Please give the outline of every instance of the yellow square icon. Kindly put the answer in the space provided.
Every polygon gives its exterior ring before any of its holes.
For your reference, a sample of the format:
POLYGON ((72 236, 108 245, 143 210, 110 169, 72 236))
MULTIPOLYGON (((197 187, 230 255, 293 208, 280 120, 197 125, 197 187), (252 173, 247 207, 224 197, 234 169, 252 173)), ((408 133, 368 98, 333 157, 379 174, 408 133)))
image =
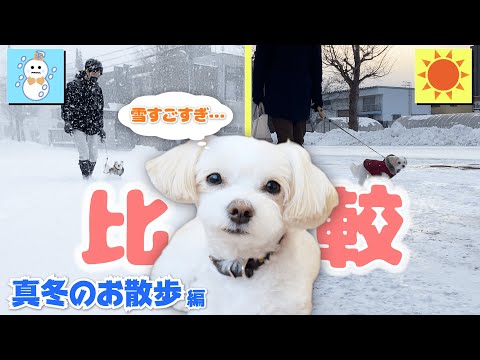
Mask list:
POLYGON ((415 49, 415 102, 418 104, 472 104, 472 49, 458 49, 440 48, 438 49, 415 49))

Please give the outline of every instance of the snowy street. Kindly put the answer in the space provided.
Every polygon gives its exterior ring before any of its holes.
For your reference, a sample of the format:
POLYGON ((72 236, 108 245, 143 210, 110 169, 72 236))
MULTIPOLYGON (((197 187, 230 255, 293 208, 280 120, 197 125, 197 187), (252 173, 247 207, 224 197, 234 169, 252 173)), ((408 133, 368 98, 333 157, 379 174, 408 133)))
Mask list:
MULTIPOLYGON (((393 274, 380 268, 364 275, 333 276, 322 271, 315 285, 313 314, 480 314, 480 193, 479 170, 464 170, 453 168, 426 167, 426 165, 451 164, 480 164, 480 146, 385 146, 372 146, 383 155, 393 154, 405 156, 408 160, 408 167, 392 179, 394 186, 408 194, 410 224, 402 241, 411 254, 405 271, 393 274)), ((75 148, 51 147, 34 143, 0 140, 0 162, 2 169, 0 179, 0 262, 2 270, 0 276, 0 314, 78 314, 83 312, 70 308, 63 310, 45 308, 41 310, 25 309, 13 311, 8 309, 8 297, 12 295, 12 288, 8 285, 9 279, 27 276, 44 279, 50 275, 64 276, 71 280, 83 277, 101 279, 108 275, 148 275, 148 269, 142 268, 135 274, 120 267, 90 273, 77 265, 74 254, 81 243, 82 223, 82 210, 86 188, 92 184, 82 181, 75 148)), ((359 164, 366 158, 379 158, 376 153, 364 146, 309 145, 308 140, 319 134, 308 134, 306 143, 313 160, 330 178, 335 185, 346 185, 355 183, 348 168, 352 162, 359 164)), ((154 148, 138 146, 132 151, 108 151, 110 161, 123 159, 126 171, 121 178, 109 176, 102 173, 106 153, 101 149, 93 181, 107 182, 118 192, 128 183, 143 184, 147 188, 152 188, 144 169, 144 162, 159 154, 154 148)), ((125 314, 124 309, 108 310, 93 308, 86 313, 125 314)))
MULTIPOLYGON (((399 154, 408 158, 408 167, 392 179, 395 185, 406 191, 410 204, 410 226, 402 242, 410 250, 410 260, 404 272, 397 274, 378 269, 366 275, 350 275, 342 277, 320 275, 316 285, 314 300, 314 314, 480 314, 480 243, 477 238, 480 233, 480 184, 478 180, 480 170, 462 170, 451 168, 423 168, 428 164, 480 164, 480 147, 397 147, 375 146, 375 150, 384 155, 399 154)), ((313 146, 308 148, 315 163, 325 170, 335 184, 347 184, 352 181, 347 165, 351 162, 359 163, 365 158, 378 158, 374 152, 363 146, 351 147, 313 146)))

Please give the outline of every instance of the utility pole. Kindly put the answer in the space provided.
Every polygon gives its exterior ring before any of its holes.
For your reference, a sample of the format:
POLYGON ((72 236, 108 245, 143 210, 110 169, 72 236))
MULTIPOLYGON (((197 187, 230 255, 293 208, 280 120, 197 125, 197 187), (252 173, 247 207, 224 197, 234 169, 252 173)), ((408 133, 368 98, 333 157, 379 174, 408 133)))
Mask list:
POLYGON ((410 81, 404 81, 403 84, 403 86, 407 88, 408 92, 408 110, 409 108, 408 115, 412 116, 412 90, 411 88, 412 86, 410 81))

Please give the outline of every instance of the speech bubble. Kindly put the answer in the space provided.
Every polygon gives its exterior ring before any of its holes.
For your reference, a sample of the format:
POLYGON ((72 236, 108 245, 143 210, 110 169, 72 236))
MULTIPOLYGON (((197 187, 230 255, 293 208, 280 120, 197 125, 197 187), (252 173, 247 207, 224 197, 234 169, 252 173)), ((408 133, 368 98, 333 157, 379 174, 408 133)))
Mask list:
POLYGON ((221 103, 217 99, 207 96, 201 96, 183 92, 168 92, 157 95, 138 97, 129 104, 121 108, 118 114, 119 121, 139 135, 148 136, 156 136, 163 139, 174 140, 190 139, 195 140, 202 140, 206 136, 214 134, 233 120, 233 114, 231 109, 221 103))

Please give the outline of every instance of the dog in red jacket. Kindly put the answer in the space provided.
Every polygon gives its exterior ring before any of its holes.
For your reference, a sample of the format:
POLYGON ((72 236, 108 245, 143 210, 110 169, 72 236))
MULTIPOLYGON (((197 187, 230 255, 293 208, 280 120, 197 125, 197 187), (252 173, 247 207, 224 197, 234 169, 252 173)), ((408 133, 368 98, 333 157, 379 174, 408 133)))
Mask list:
POLYGON ((362 164, 352 164, 350 168, 353 175, 358 181, 361 186, 367 178, 374 176, 389 176, 387 177, 392 178, 407 166, 407 159, 401 156, 397 156, 390 154, 383 160, 365 159, 362 164))

